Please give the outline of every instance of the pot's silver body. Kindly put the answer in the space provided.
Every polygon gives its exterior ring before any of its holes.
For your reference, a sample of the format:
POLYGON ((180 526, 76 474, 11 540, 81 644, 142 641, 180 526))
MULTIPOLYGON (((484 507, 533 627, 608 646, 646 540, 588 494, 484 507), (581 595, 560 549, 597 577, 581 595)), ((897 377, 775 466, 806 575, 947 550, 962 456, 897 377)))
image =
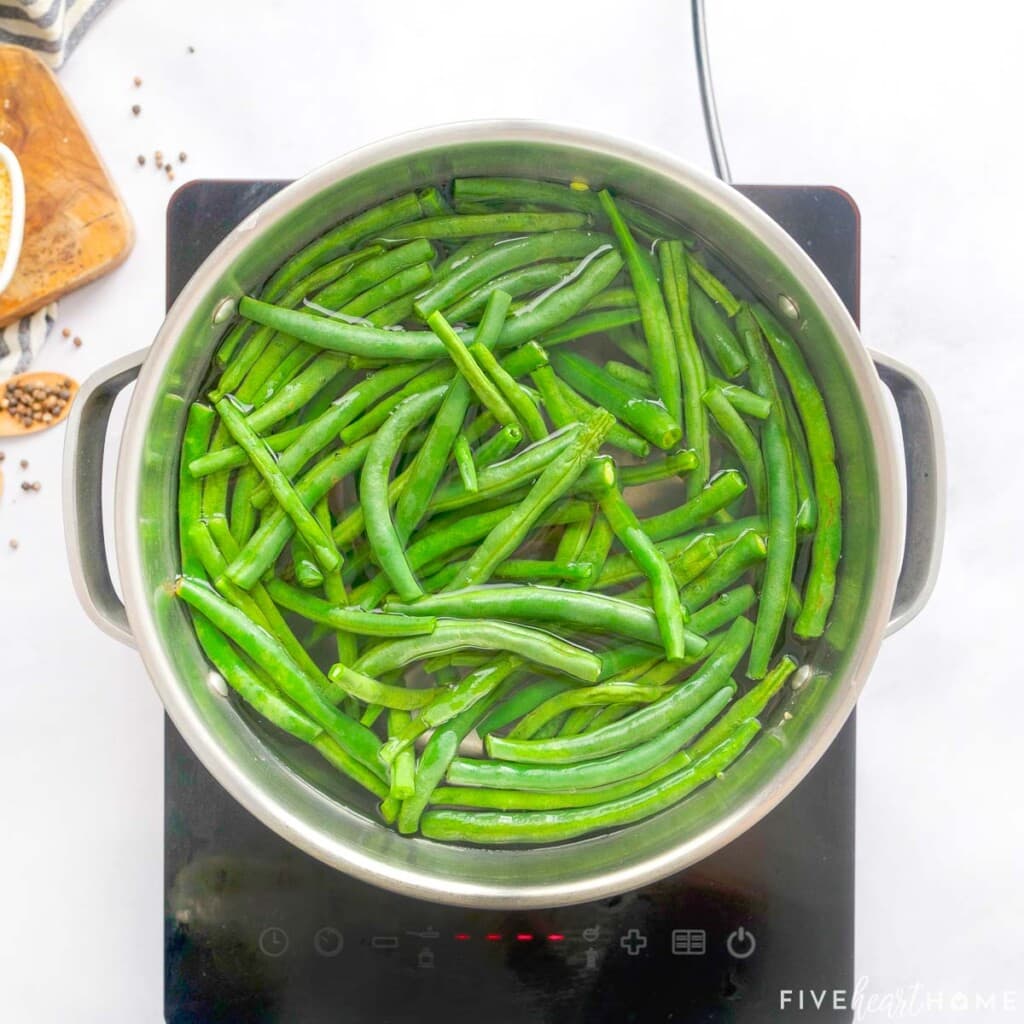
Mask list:
POLYGON ((883 369, 895 385, 908 446, 909 503, 903 500, 901 451, 875 367, 849 315, 823 276, 788 235, 733 189, 678 161, 609 138, 551 127, 516 122, 467 124, 403 136, 340 158, 280 192, 230 234, 182 291, 149 351, 125 359, 84 386, 69 427, 66 467, 66 518, 73 573, 82 601, 101 627, 137 646, 173 723, 213 775, 249 810, 281 835, 328 864, 400 893, 455 904, 521 908, 582 902, 640 886, 702 859, 754 824, 797 785, 835 736, 853 707, 888 628, 912 617, 931 589, 941 541, 942 457, 936 414, 928 392, 912 375, 889 363, 883 369), (588 181, 640 199, 683 222, 710 241, 761 297, 778 310, 801 342, 828 399, 847 494, 844 553, 832 625, 819 647, 812 680, 787 694, 787 706, 796 711, 726 777, 667 812, 617 833, 549 848, 484 851, 400 836, 374 819, 364 797, 314 755, 268 732, 213 681, 183 608, 166 591, 179 566, 175 518, 178 456, 186 411, 225 326, 226 300, 257 289, 284 257, 341 219, 400 192, 456 176, 491 174, 588 181), (116 544, 125 608, 113 592, 102 551, 98 476, 102 433, 112 396, 143 363, 124 429, 116 480, 116 544), (896 613, 894 607, 905 537, 905 503, 912 521, 896 613))

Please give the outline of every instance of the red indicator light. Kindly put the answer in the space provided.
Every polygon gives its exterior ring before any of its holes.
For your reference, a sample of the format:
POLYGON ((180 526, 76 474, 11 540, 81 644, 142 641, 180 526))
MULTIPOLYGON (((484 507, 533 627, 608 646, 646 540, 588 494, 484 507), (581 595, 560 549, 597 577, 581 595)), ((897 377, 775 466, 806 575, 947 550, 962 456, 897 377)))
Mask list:
POLYGON ((471 935, 466 933, 456 933, 454 937, 459 941, 468 941, 471 939, 471 935))
POLYGON ((516 936, 516 940, 520 942, 527 942, 532 941, 534 937, 533 934, 527 933, 518 933, 516 936))
POLYGON ((499 941, 502 939, 502 935, 499 933, 490 933, 486 935, 487 941, 499 941))
POLYGON ((553 933, 547 936, 548 941, 555 942, 559 942, 564 941, 565 937, 564 934, 553 933))

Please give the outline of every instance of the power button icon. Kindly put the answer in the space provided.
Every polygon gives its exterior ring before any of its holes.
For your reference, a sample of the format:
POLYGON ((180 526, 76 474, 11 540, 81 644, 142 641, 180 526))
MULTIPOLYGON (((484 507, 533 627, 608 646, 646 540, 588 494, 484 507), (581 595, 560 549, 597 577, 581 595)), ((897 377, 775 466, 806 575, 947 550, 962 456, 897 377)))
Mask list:
POLYGON ((726 946, 728 952, 734 959, 743 960, 749 958, 756 950, 756 939, 753 933, 741 925, 727 936, 726 946))

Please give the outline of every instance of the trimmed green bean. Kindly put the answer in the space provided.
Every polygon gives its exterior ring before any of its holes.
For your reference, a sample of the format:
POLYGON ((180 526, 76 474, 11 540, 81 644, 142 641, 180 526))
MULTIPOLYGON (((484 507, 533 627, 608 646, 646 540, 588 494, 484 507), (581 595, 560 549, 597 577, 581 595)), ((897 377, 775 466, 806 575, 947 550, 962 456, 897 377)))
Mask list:
POLYGON ((720 389, 713 387, 704 393, 703 400, 724 437, 739 457, 753 492, 756 506, 760 510, 765 508, 767 503, 767 487, 764 464, 758 439, 720 389))
MULTIPOLYGON (((501 365, 492 352, 479 342, 475 342, 469 349, 470 354, 494 384, 505 400, 516 418, 516 423, 504 423, 505 427, 521 424, 532 441, 538 441, 547 436, 548 430, 533 400, 524 388, 501 365)), ((508 294, 496 292, 492 294, 508 294)))
POLYGON ((727 316, 732 318, 740 311, 740 303, 724 284, 717 277, 711 273, 697 257, 688 251, 685 255, 687 273, 707 297, 718 303, 724 310, 727 316))
POLYGON ((599 194, 599 199, 622 249, 639 306, 644 335, 651 353, 651 369, 659 397, 672 420, 679 425, 682 421, 681 384, 678 361, 669 316, 653 268, 639 249, 609 192, 603 189, 599 194))
POLYGON ((749 367, 748 359, 728 322, 715 305, 701 290, 691 291, 690 301, 694 325, 697 333, 712 357, 728 378, 737 377, 749 367))
POLYGON ((817 508, 817 524, 811 546, 811 557, 801 612, 794 625, 794 632, 801 637, 810 638, 822 635, 834 599, 837 568, 842 549, 841 486, 835 462, 835 445, 826 407, 803 354, 779 323, 765 307, 758 305, 753 308, 753 314, 786 378, 802 422, 812 469, 817 508))
POLYGON ((383 252, 379 256, 363 261, 346 274, 316 293, 315 302, 332 310, 340 310, 353 299, 401 271, 434 259, 435 253, 432 244, 423 238, 383 252))
POLYGON ((747 486, 741 474, 735 470, 727 470, 718 474, 700 491, 684 504, 659 515, 640 520, 641 527, 653 540, 658 541, 683 534, 697 527, 717 511, 729 505, 744 493, 747 486))
POLYGON ((750 377, 754 390, 772 403, 772 409, 762 428, 762 447, 766 467, 768 498, 768 556, 762 583, 754 639, 747 671, 749 677, 758 679, 764 676, 784 621, 796 554, 796 494, 791 452, 784 417, 767 349, 756 320, 745 305, 737 317, 737 325, 750 361, 750 377))
POLYGON ((330 670, 329 675, 331 680, 353 697, 367 704, 392 709, 413 710, 426 706, 434 699, 435 693, 432 689, 410 689, 406 687, 381 682, 338 662, 330 670))
POLYGON ((685 618, 675 580, 667 560, 641 528, 636 516, 617 488, 613 488, 602 498, 600 507, 619 540, 641 568, 651 584, 654 610, 661 638, 668 660, 679 661, 685 657, 685 618))
POLYGON ((462 649, 492 650, 513 653, 528 661, 588 682, 596 681, 601 671, 601 659, 590 651, 539 630, 510 623, 468 619, 452 620, 440 619, 432 635, 391 641, 381 644, 364 654, 353 667, 369 676, 377 676, 398 669, 411 662, 462 649))
POLYGON ((416 238, 455 239, 489 235, 546 232, 587 227, 590 218, 585 215, 574 214, 520 213, 496 213, 477 215, 448 215, 431 217, 390 228, 381 239, 387 242, 416 238))
POLYGON ((475 460, 478 470, 484 469, 509 457, 523 439, 522 431, 518 426, 510 425, 502 428, 485 441, 480 444, 475 453, 475 460))
POLYGON ((364 511, 365 529, 378 564, 388 576, 396 592, 408 601, 420 596, 423 592, 406 559, 402 540, 391 517, 388 481, 391 466, 407 434, 437 409, 444 396, 443 388, 436 388, 402 402, 371 441, 360 476, 360 499, 364 511))

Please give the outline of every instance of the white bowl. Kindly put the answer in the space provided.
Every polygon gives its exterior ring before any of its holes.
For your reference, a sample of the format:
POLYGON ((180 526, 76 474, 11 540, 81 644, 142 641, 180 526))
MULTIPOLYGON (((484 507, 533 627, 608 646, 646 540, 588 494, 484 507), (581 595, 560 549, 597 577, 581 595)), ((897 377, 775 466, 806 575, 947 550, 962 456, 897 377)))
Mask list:
POLYGON ((19 161, 13 152, 5 145, 0 142, 0 164, 5 168, 11 185, 12 201, 11 220, 9 237, 3 260, 0 264, 0 294, 4 291, 12 278, 18 263, 22 245, 25 217, 25 196, 24 181, 19 161))

